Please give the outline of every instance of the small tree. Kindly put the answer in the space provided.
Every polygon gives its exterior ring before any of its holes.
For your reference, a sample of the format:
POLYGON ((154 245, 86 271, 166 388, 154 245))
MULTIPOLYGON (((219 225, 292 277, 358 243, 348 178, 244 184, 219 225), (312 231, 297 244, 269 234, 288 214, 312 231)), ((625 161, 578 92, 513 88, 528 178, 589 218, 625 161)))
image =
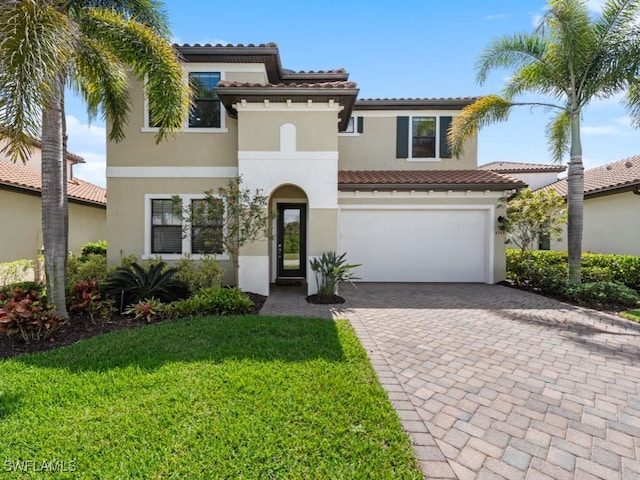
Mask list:
POLYGON ((227 186, 219 187, 216 194, 212 189, 204 192, 204 199, 187 206, 183 206, 180 197, 173 197, 175 211, 183 217, 183 231, 185 236, 191 236, 196 228, 206 247, 219 245, 223 250, 229 252, 234 269, 235 284, 238 285, 239 271, 239 252, 241 247, 252 242, 269 238, 269 213, 267 209, 268 199, 259 189, 253 190, 242 188, 242 177, 236 177, 228 182, 227 186))
POLYGON ((561 232, 567 220, 567 213, 564 199, 554 189, 547 189, 534 192, 527 188, 522 190, 506 201, 507 211, 506 217, 499 228, 509 235, 507 242, 514 243, 521 251, 522 255, 531 250, 536 241, 543 235, 547 235, 552 238, 560 239, 561 232))

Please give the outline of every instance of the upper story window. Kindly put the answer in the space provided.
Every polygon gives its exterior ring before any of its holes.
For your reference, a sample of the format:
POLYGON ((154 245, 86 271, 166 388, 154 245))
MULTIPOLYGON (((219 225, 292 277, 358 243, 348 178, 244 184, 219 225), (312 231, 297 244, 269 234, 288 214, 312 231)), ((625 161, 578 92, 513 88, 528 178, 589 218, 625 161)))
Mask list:
POLYGON ((447 139, 448 130, 452 120, 452 116, 397 116, 396 157, 409 160, 422 161, 427 161, 431 160, 436 161, 443 158, 452 158, 447 139))
POLYGON ((220 80, 220 72, 189 72, 189 82, 193 91, 193 104, 190 112, 188 124, 189 128, 221 128, 221 104, 215 92, 215 88, 220 80))
POLYGON ((362 116, 356 117, 351 116, 349 119, 347 127, 344 131, 339 132, 340 135, 354 136, 360 134, 364 132, 364 119, 362 116))

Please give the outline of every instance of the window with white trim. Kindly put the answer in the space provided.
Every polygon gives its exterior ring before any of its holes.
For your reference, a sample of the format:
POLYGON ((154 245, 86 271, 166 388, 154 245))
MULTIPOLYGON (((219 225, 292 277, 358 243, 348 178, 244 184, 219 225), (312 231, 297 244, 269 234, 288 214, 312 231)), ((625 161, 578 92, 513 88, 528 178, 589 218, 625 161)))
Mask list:
POLYGON ((417 115, 415 116, 401 116, 397 117, 397 150, 396 157, 411 160, 422 161, 435 160, 445 158, 451 158, 451 154, 447 140, 448 130, 451 124, 452 116, 433 116, 417 115))
MULTIPOLYGON (((146 222, 146 244, 144 258, 159 256, 168 259, 176 259, 188 254, 197 259, 201 255, 215 255, 221 260, 229 257, 224 251, 222 239, 224 207, 221 199, 216 199, 219 205, 211 215, 198 215, 197 218, 205 218, 201 223, 194 223, 191 228, 187 228, 182 215, 176 211, 176 206, 172 195, 147 195, 146 222)), ((207 212, 207 207, 202 196, 194 195, 179 195, 184 209, 184 215, 191 211, 207 212)))

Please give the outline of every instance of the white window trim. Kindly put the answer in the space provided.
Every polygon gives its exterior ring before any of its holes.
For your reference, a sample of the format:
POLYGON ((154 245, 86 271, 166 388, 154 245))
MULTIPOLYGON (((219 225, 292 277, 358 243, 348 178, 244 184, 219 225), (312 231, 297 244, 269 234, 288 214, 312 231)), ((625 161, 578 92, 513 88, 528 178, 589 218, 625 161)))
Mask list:
POLYGON ((440 131, 440 115, 434 114, 413 114, 409 116, 409 124, 408 133, 409 137, 408 142, 408 156, 406 160, 408 162, 425 163, 442 162, 443 159, 439 156, 440 150, 440 142, 439 137, 440 131), (435 152, 436 156, 432 157, 413 157, 413 118, 435 118, 436 127, 435 136, 435 152))
POLYGON ((350 119, 353 119, 353 123, 354 131, 352 132, 338 132, 338 136, 347 137, 357 137, 361 135, 362 134, 358 132, 357 120, 360 115, 356 116, 351 116, 350 119))
POLYGON ((189 205, 192 200, 204 199, 203 194, 145 194, 144 217, 144 253, 142 256, 142 260, 157 258, 164 260, 179 260, 189 255, 190 259, 197 260, 207 257, 213 256, 218 260, 229 260, 230 256, 228 252, 224 252, 221 254, 204 255, 191 253, 191 239, 190 235, 184 236, 182 240, 182 254, 163 254, 151 252, 151 240, 152 230, 151 226, 152 216, 151 206, 152 200, 164 200, 171 199, 177 195, 182 199, 183 205, 189 205))
MULTIPOLYGON (((182 133, 228 133, 228 129, 226 125, 226 119, 227 115, 226 110, 221 102, 220 117, 220 128, 204 128, 200 127, 194 128, 189 127, 189 116, 188 114, 183 118, 181 130, 177 130, 182 133)), ((183 82, 188 86, 189 73, 200 72, 205 73, 210 72, 220 73, 220 81, 226 80, 226 74, 229 69, 213 64, 197 64, 183 64, 183 82)), ((157 133, 160 129, 156 127, 149 127, 149 108, 148 97, 145 92, 144 105, 144 123, 141 132, 148 133, 157 133)))

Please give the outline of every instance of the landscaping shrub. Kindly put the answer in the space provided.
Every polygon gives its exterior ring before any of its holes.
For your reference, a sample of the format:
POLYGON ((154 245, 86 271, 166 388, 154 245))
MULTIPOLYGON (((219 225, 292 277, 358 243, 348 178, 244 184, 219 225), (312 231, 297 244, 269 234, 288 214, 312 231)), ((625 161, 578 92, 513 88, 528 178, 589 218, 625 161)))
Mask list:
MULTIPOLYGON (((640 291, 640 256, 609 254, 582 253, 582 278, 584 282, 603 281, 611 281, 621 283, 634 290, 640 291)), ((550 274, 555 271, 559 272, 563 268, 562 278, 566 277, 567 251, 532 251, 523 255, 519 250, 507 249, 507 277, 518 285, 527 285, 537 287, 536 282, 545 272, 550 274)))
POLYGON ((167 315, 173 318, 192 316, 215 315, 241 315, 251 313, 253 308, 253 302, 249 297, 237 288, 206 288, 199 291, 194 295, 187 299, 172 303, 168 305, 166 311, 167 315))
POLYGON ((66 271, 67 275, 66 281, 67 291, 71 292, 74 287, 79 284, 88 280, 94 280, 102 283, 112 271, 113 273, 114 268, 108 266, 106 256, 91 253, 85 256, 79 257, 74 255, 70 255, 67 260, 67 267, 66 271))
POLYGON ((0 333, 4 333, 8 335, 14 335, 19 334, 25 342, 43 340, 49 337, 63 322, 53 313, 53 309, 47 305, 46 300, 36 290, 24 291, 17 286, 10 298, 8 298, 0 309, 0 333))
POLYGON ((3 306, 6 301, 12 297, 17 289, 24 292, 36 291, 39 295, 43 295, 44 286, 39 283, 31 281, 24 281, 22 282, 16 282, 0 287, 0 306, 3 306))
POLYGON ((148 324, 155 320, 159 320, 163 318, 167 310, 167 305, 152 297, 146 300, 141 301, 132 306, 127 310, 124 313, 128 315, 134 315, 134 319, 144 318, 148 324))
POLYGON ((640 299, 640 295, 635 291, 620 283, 612 282, 591 282, 578 285, 568 285, 564 290, 564 296, 571 300, 586 306, 619 305, 630 307, 637 306, 640 299))
POLYGON ((106 257, 107 253, 107 240, 101 240, 97 242, 89 242, 85 244, 81 247, 81 252, 82 256, 86 256, 94 254, 97 255, 101 255, 106 257))
POLYGON ((99 283, 97 280, 89 279, 74 286, 68 298, 69 307, 69 311, 88 314, 93 322, 97 317, 104 318, 109 317, 113 309, 113 300, 104 300, 99 289, 99 283))
POLYGON ((33 268, 33 261, 31 260, 22 259, 11 262, 0 263, 0 286, 23 281, 28 272, 33 268))
POLYGON ((134 262, 130 267, 118 267, 105 281, 102 288, 105 295, 113 299, 121 312, 128 305, 152 298, 152 297, 166 303, 185 298, 189 296, 189 289, 187 283, 175 277, 178 271, 176 267, 169 268, 165 262, 158 261, 146 268, 134 262))
POLYGON ((331 296, 337 294, 339 284, 345 282, 350 282, 358 278, 353 274, 353 269, 361 265, 359 264, 348 264, 346 258, 346 252, 338 256, 335 251, 323 252, 321 257, 310 260, 310 267, 314 274, 318 290, 317 294, 321 296, 331 296))
POLYGON ((204 256, 199 260, 192 260, 188 254, 178 262, 178 271, 176 277, 186 282, 189 286, 190 290, 194 292, 203 288, 215 288, 217 289, 221 287, 224 271, 215 257, 209 256, 204 256))

